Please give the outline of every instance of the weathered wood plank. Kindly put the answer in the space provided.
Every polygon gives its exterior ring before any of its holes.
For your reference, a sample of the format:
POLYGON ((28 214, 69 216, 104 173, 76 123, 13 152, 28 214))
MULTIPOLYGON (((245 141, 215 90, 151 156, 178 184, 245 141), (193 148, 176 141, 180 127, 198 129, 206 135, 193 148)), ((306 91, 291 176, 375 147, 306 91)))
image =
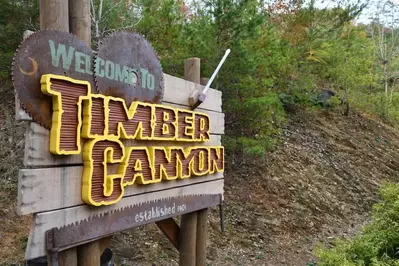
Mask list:
MULTIPOLYGON (((32 213, 42 212, 57 209, 66 208, 84 204, 82 200, 81 194, 83 166, 75 166, 71 167, 50 168, 32 169, 23 169, 19 171, 18 194, 18 203, 17 210, 19 214, 24 215, 32 213)), ((167 181, 149 185, 135 185, 125 187, 125 192, 124 197, 168 189, 179 186, 185 186, 204 182, 223 178, 223 173, 214 173, 216 174, 199 177, 192 177, 187 179, 179 180, 167 181)))
MULTIPOLYGON (((82 164, 82 156, 78 155, 62 156, 51 154, 49 150, 50 141, 49 140, 49 130, 46 129, 35 123, 30 123, 26 130, 25 138, 25 143, 24 166, 29 167, 41 167, 63 165, 71 165, 82 164)), ((211 123, 211 134, 218 134, 218 135, 211 135, 211 141, 202 143, 204 145, 210 146, 213 145, 219 145, 220 136, 217 136, 224 133, 224 113, 209 112, 211 123)), ((145 145, 150 142, 140 141, 126 140, 125 143, 129 146, 145 145)), ((186 142, 180 143, 174 142, 173 145, 189 146, 201 145, 201 143, 190 143, 186 142)), ((158 141, 153 141, 150 145, 161 145, 163 146, 167 144, 166 142, 158 141)), ((168 145, 172 145, 170 141, 168 145)))
MULTIPOLYGON (((198 84, 179 78, 166 74, 164 75, 165 85, 165 91, 163 100, 164 102, 173 103, 186 106, 189 106, 189 98, 194 91, 197 90, 202 91, 205 86, 198 84)), ((207 96, 206 101, 200 105, 201 109, 211 110, 218 112, 222 112, 222 92, 214 89, 209 89, 207 92, 207 96)))
POLYGON ((46 255, 45 242, 45 232, 54 227, 59 227, 71 224, 96 215, 130 206, 139 203, 147 202, 153 200, 157 200, 165 198, 180 196, 204 194, 209 194, 213 195, 218 194, 223 194, 223 179, 189 186, 175 188, 157 192, 138 195, 124 198, 115 205, 98 208, 93 208, 87 205, 48 212, 35 214, 32 225, 26 251, 25 259, 31 259, 46 255))
MULTIPOLYGON (((180 109, 185 105, 188 110, 189 102, 189 98, 192 93, 196 90, 202 91, 204 86, 191 82, 181 79, 164 73, 165 87, 163 102, 167 105, 169 103, 179 105, 180 109)), ((200 108, 196 109, 199 111, 204 110, 208 110, 218 112, 222 112, 222 100, 221 98, 222 94, 219 90, 209 89, 207 93, 207 97, 205 102, 201 104, 200 108)), ((17 96, 16 98, 16 111, 15 109, 16 116, 16 120, 32 121, 32 119, 20 106, 19 100, 17 96)))

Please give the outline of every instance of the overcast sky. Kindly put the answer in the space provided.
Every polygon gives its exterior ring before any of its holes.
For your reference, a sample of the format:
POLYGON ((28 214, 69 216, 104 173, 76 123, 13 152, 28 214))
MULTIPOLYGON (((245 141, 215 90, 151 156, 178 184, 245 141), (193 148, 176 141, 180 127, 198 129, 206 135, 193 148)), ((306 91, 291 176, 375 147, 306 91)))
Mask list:
MULTIPOLYGON (((380 0, 370 0, 370 2, 366 8, 359 16, 356 20, 357 22, 366 24, 370 22, 370 17, 371 17, 376 13, 377 9, 378 2, 383 2, 380 0)), ((328 8, 336 6, 336 0, 316 0, 316 6, 319 8, 323 8, 328 7, 328 8)), ((344 0, 344 2, 352 2, 354 3, 358 1, 354 0, 344 0)), ((393 2, 399 5, 399 0, 390 0, 393 2)), ((360 0, 361 2, 365 3, 368 1, 366 0, 360 0)), ((382 1, 385 2, 384 0, 382 1)))

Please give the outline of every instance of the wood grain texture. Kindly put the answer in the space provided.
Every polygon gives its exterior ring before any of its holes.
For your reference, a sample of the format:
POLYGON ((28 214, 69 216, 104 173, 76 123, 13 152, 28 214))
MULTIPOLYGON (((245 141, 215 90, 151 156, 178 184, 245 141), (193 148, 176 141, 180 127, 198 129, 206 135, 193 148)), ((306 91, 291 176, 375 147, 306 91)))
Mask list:
POLYGON ((78 262, 77 254, 77 250, 76 248, 73 248, 59 252, 59 266, 76 266, 78 262))
POLYGON ((100 261, 100 255, 101 257, 100 248, 100 241, 98 240, 82 245, 77 248, 78 266, 98 266, 101 264, 100 261))
POLYGON ((69 0, 69 20, 70 32, 77 36, 78 38, 82 40, 91 48, 91 29, 90 6, 90 0, 69 0))
POLYGON ((206 266, 206 244, 208 229, 207 221, 208 215, 208 209, 205 209, 197 211, 197 219, 196 240, 196 266, 206 266))
MULTIPOLYGON (((188 213, 181 216, 180 236, 179 257, 179 266, 195 266, 196 260, 196 241, 197 219, 197 212, 191 212, 193 213, 188 213)), ((189 58, 184 61, 184 78, 195 83, 200 83, 200 58, 189 58)), ((195 96, 199 92, 194 92, 189 99, 189 103, 193 106, 196 102, 195 96)))
POLYGON ((179 249, 179 242, 180 230, 179 226, 173 218, 170 218, 163 220, 156 222, 156 223, 159 228, 174 246, 178 251, 179 249))
POLYGON ((218 194, 223 194, 223 179, 189 186, 176 188, 124 198, 116 204, 111 206, 106 206, 99 208, 95 208, 87 205, 41 213, 38 213, 33 216, 33 219, 25 256, 26 259, 31 259, 46 255, 45 242, 45 232, 54 227, 61 227, 107 212, 120 209, 141 202, 179 196, 205 194, 209 194, 213 195, 218 194))
POLYGON ((180 238, 179 253, 179 266, 195 266, 196 260, 196 241, 197 219, 197 212, 191 212, 181 216, 180 238))
MULTIPOLYGON (((49 150, 50 143, 49 138, 50 131, 35 123, 31 123, 27 127, 25 137, 24 167, 41 167, 65 165, 65 166, 70 165, 82 164, 82 155, 77 155, 63 156, 51 154, 49 150)), ((207 111, 210 116, 211 122, 211 129, 210 127, 211 134, 215 134, 219 135, 224 133, 224 114, 220 113, 207 111)), ((135 146, 139 145, 142 146, 151 143, 151 145, 164 145, 166 142, 158 141, 143 141, 125 140, 124 143, 129 146, 135 146)), ((192 143, 184 142, 182 143, 174 142, 173 145, 190 146, 194 146, 201 145, 201 143, 192 143)), ((211 135, 211 141, 203 143, 208 146, 213 145, 212 139, 220 139, 221 136, 211 135)), ((170 141, 168 145, 172 145, 170 141)))
POLYGON ((69 27, 68 4, 68 0, 40 0, 40 29, 55 29, 63 31, 69 32, 69 27))
POLYGON ((195 58, 189 58, 185 60, 184 61, 184 79, 195 83, 198 84, 200 84, 200 62, 201 62, 200 58, 199 58, 193 57, 195 58))
MULTIPOLYGON (((84 204, 82 200, 81 191, 81 183, 83 166, 76 166, 74 167, 46 168, 38 169, 26 169, 20 170, 18 188, 18 199, 17 212, 22 215, 70 207, 84 204)), ((125 187, 125 192, 124 197, 168 189, 178 186, 186 186, 204 182, 223 178, 223 173, 214 173, 216 174, 199 177, 193 177, 181 180, 166 181, 149 185, 134 185, 125 187)))

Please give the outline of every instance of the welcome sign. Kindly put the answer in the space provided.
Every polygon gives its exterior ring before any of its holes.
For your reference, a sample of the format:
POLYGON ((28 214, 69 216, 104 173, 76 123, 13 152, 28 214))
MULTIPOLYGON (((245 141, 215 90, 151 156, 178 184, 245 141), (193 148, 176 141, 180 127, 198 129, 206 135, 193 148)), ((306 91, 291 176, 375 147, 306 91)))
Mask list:
POLYGON ((25 141, 24 169, 19 171, 18 210, 20 214, 34 214, 26 252, 26 260, 46 255, 47 250, 61 250, 133 227, 174 217, 186 213, 217 205, 223 198, 224 149, 221 145, 221 136, 224 132, 224 115, 221 109, 221 92, 209 89, 207 99, 198 110, 192 111, 187 100, 193 92, 203 87, 163 73, 158 59, 148 42, 137 34, 124 32, 116 33, 104 40, 96 53, 73 35, 53 30, 45 30, 34 34, 21 44, 14 58, 13 73, 14 86, 22 106, 30 116, 25 141))
POLYGON ((222 146, 210 147, 165 147, 153 146, 142 146, 126 147, 120 139, 131 139, 155 141, 160 140, 168 141, 197 142, 209 141, 210 135, 210 118, 205 114, 161 105, 138 102, 133 102, 128 108, 124 99, 98 94, 91 94, 90 83, 69 78, 50 74, 42 76, 41 81, 43 93, 52 97, 54 110, 50 138, 50 150, 53 154, 64 155, 80 154, 82 150, 81 145, 81 137, 88 140, 84 144, 83 153, 84 170, 82 180, 82 198, 85 203, 97 206, 114 204, 122 198, 125 186, 138 184, 145 185, 171 180, 188 178, 224 171, 224 150, 222 146), (116 171, 109 171, 109 164, 117 164, 116 171))

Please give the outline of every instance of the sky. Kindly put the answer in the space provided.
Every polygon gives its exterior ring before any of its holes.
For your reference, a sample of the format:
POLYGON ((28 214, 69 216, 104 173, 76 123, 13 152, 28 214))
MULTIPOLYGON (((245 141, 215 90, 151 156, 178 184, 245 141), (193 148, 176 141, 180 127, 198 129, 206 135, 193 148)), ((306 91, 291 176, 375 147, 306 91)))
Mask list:
MULTIPOLYGON (((371 21, 370 18, 371 17, 375 14, 377 10, 378 2, 383 2, 380 0, 370 0, 370 2, 368 5, 359 16, 356 20, 358 23, 362 23, 367 24, 371 21)), ((337 3, 336 5, 337 0, 316 0, 316 7, 321 8, 331 8, 337 5, 337 3)), ((343 0, 342 2, 350 3, 354 3, 358 1, 354 0, 343 0)), ((399 0, 390 0, 393 2, 399 5, 399 0)), ((360 3, 364 3, 368 2, 368 0, 360 0, 360 3)))
MULTIPOLYGON (((378 3, 383 3, 387 1, 387 0, 315 0, 316 2, 316 7, 321 9, 326 8, 331 8, 336 7, 338 2, 340 2, 343 6, 345 2, 346 3, 356 3, 360 1, 360 3, 365 3, 370 2, 368 5, 359 16, 356 20, 357 23, 360 23, 367 24, 371 22, 371 17, 374 16, 377 10, 378 3)), ((389 0, 398 5, 398 13, 399 11, 399 0, 389 0)), ((190 4, 195 0, 186 0, 185 2, 189 4, 190 4)), ((306 2, 311 1, 309 0, 304 0, 306 4, 306 2)), ((292 0, 282 0, 285 1, 294 1, 292 0)), ((272 2, 276 0, 268 0, 272 2)), ((398 15, 399 18, 399 12, 397 15, 398 15)))

